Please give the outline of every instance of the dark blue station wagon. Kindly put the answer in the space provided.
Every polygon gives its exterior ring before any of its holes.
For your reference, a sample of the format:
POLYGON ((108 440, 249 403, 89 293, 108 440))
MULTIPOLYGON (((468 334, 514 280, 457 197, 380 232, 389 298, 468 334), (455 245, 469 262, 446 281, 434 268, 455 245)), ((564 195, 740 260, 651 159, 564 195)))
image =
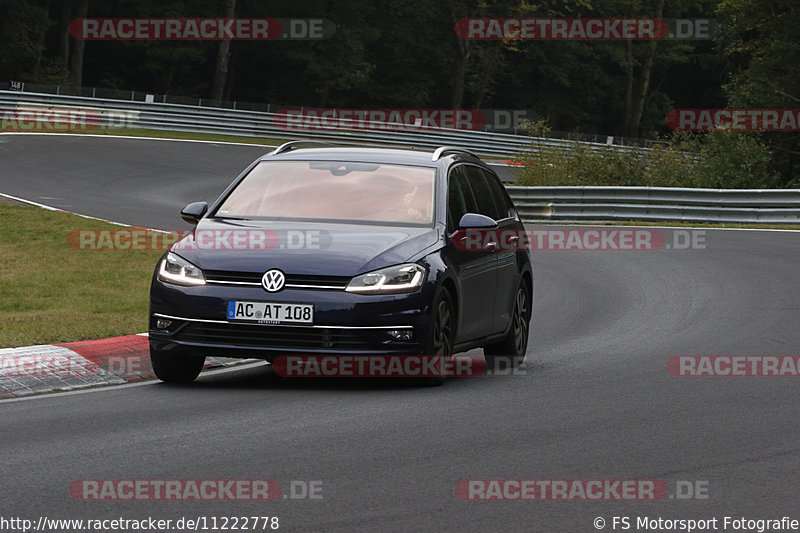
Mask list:
POLYGON ((433 152, 362 147, 318 147, 324 143, 294 141, 281 146, 252 163, 210 207, 202 201, 187 205, 180 215, 197 227, 160 259, 151 284, 149 332, 150 352, 155 375, 165 382, 191 382, 197 377, 207 356, 259 358, 272 362, 280 355, 449 355, 482 346, 488 363, 501 355, 523 359, 527 348, 533 289, 532 267, 528 251, 489 246, 473 251, 453 244, 458 230, 524 230, 520 217, 497 175, 475 155, 457 148, 441 147, 433 152))

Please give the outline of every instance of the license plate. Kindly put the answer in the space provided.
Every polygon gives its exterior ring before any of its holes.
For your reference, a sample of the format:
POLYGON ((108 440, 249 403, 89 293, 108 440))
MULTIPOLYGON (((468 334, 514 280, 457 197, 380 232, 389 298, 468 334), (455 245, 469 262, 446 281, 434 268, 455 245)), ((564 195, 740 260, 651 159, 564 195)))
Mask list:
POLYGON ((314 308, 312 304, 305 304, 270 302, 228 301, 227 319, 238 321, 247 321, 269 325, 300 324, 313 324, 313 314, 314 308))

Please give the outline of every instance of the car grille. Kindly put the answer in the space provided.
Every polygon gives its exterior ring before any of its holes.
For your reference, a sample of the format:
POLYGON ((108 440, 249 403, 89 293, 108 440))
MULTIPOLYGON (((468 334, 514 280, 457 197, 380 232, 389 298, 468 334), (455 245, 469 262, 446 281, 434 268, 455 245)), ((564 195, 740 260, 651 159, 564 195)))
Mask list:
MULTIPOLYGON (((347 277, 312 275, 306 275, 286 274, 286 285, 290 287, 295 286, 301 286, 305 288, 325 289, 334 290, 344 290, 351 278, 347 277)), ((212 283, 225 284, 238 284, 243 283, 261 285, 261 280, 263 273, 255 273, 245 272, 208 270, 204 272, 207 281, 212 283)))
POLYGON ((336 350, 366 350, 374 346, 352 330, 333 328, 318 328, 287 326, 274 326, 243 324, 204 323, 194 322, 188 324, 176 333, 174 338, 179 341, 219 345, 234 344, 242 346, 265 348, 327 349, 336 350))

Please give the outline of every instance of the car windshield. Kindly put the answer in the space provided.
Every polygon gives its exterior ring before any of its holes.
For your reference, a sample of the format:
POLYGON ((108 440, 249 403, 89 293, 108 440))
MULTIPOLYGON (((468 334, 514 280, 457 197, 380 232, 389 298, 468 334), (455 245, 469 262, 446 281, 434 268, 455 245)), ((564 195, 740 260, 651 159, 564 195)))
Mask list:
POLYGON ((387 224, 428 225, 433 222, 434 168, 373 163, 333 161, 278 161, 259 163, 239 184, 216 211, 217 217, 284 219, 387 224))

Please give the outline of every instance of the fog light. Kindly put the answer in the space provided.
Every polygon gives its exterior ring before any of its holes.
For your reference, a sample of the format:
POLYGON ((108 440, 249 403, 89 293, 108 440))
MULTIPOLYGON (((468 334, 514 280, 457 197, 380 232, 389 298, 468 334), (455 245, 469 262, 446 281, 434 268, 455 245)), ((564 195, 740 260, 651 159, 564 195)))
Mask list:
POLYGON ((160 318, 156 320, 156 328, 159 329, 166 329, 172 324, 171 320, 168 320, 160 318))
POLYGON ((390 330, 386 333, 393 338, 398 341, 404 342, 408 342, 412 340, 413 336, 413 330, 409 329, 404 329, 400 330, 390 330))

